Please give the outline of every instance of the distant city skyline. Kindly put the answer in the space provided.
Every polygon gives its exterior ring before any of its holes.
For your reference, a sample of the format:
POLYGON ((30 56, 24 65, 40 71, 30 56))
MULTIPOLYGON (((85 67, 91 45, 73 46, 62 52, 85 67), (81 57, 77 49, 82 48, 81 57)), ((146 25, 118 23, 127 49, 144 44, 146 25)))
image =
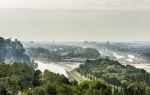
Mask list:
POLYGON ((59 41, 82 41, 86 40, 91 41, 108 41, 106 40, 113 41, 150 41, 150 0, 0 0, 0 36, 7 38, 17 39, 23 41, 54 41, 52 40, 59 41))

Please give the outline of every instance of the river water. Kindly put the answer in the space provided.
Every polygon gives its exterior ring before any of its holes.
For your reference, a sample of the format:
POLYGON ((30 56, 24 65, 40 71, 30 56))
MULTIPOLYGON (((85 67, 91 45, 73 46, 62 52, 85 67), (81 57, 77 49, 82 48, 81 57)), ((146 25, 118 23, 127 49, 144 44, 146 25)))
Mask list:
MULTIPOLYGON (((51 62, 35 61, 38 65, 38 68, 37 69, 41 70, 43 72, 46 70, 48 70, 52 72, 62 74, 67 77, 68 77, 67 72, 68 70, 68 72, 76 68, 81 64, 82 64, 84 63, 80 63, 64 62, 59 62, 57 63, 51 62)), ((115 52, 112 52, 112 54, 118 61, 124 65, 127 65, 128 64, 133 66, 137 68, 143 69, 150 73, 150 64, 148 63, 136 63, 135 60, 137 59, 134 55, 130 54, 126 54, 126 55, 115 52)))
POLYGON ((133 55, 132 54, 122 55, 115 52, 112 52, 113 56, 119 61, 122 61, 120 63, 124 64, 122 65, 127 65, 128 64, 135 67, 140 69, 144 69, 146 71, 150 73, 150 63, 142 63, 144 62, 140 63, 142 62, 137 62, 137 59, 139 58, 137 58, 133 55))
POLYGON ((38 68, 36 68, 43 72, 46 70, 48 70, 52 72, 62 74, 67 77, 68 77, 67 72, 71 72, 69 71, 76 69, 74 68, 78 68, 80 64, 84 64, 83 63, 75 62, 48 62, 40 61, 36 61, 34 62, 38 64, 38 68))
POLYGON ((62 74, 67 77, 68 77, 66 70, 62 67, 58 65, 53 63, 54 62, 48 63, 44 62, 46 63, 40 61, 36 61, 34 62, 38 64, 38 68, 36 68, 43 72, 46 70, 48 70, 52 72, 62 74))

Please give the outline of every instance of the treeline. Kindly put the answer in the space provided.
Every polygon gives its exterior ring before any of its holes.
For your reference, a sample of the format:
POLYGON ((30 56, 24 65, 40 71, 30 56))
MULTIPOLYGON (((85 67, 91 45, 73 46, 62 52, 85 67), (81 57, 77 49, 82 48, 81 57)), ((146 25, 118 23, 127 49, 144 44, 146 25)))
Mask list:
POLYGON ((80 58, 93 59, 100 57, 100 54, 98 50, 91 48, 75 48, 75 49, 68 53, 68 57, 73 58, 80 58))
POLYGON ((94 82, 85 81, 81 83, 78 86, 78 82, 74 80, 71 81, 63 75, 56 74, 47 70, 43 73, 39 70, 34 71, 34 70, 30 68, 25 64, 17 63, 15 63, 11 65, 1 64, 0 67, 0 95, 17 95, 18 93, 22 93, 22 95, 95 95, 93 94, 98 95, 100 94, 105 95, 110 95, 112 94, 112 90, 111 87, 100 81, 92 81, 94 82))
POLYGON ((129 65, 125 66, 120 64, 119 62, 107 59, 101 58, 100 58, 96 60, 87 60, 85 63, 85 64, 80 65, 80 67, 76 69, 81 75, 86 77, 90 80, 100 79, 101 80, 108 84, 110 84, 113 88, 114 89, 118 92, 127 91, 125 94, 130 95, 149 95, 150 93, 150 74, 144 70, 142 69, 138 69, 134 67, 129 65), (128 91, 129 89, 129 93, 128 91))
POLYGON ((49 51, 48 49, 40 48, 29 48, 27 49, 27 53, 30 57, 37 58, 46 58, 50 61, 60 61, 64 59, 77 58, 93 59, 98 58, 100 56, 99 52, 95 49, 89 48, 73 47, 66 47, 67 49, 69 48, 69 51, 66 50, 65 47, 63 48, 59 50, 53 51, 49 51))
POLYGON ((46 70, 43 75, 43 80, 40 85, 37 86, 32 89, 28 90, 25 91, 23 95, 95 95, 93 94, 98 95, 100 94, 105 95, 111 95, 112 93, 111 87, 99 81, 92 81, 94 82, 85 81, 81 83, 78 85, 77 81, 73 80, 74 81, 69 81, 65 76, 57 74, 55 74, 46 70))
POLYGON ((84 81, 80 83, 74 80, 70 80, 63 75, 56 74, 47 70, 46 69, 43 73, 39 70, 34 71, 34 70, 30 68, 25 64, 17 63, 15 63, 11 65, 1 64, 0 67, 0 95, 16 95, 19 93, 22 95, 150 95, 150 89, 145 85, 147 85, 146 82, 135 82, 129 85, 128 87, 124 88, 116 88, 109 84, 104 81, 98 80, 88 81, 84 81))
POLYGON ((15 63, 11 65, 9 64, 0 64, 0 95, 15 95, 19 92, 17 91, 25 91, 23 90, 30 88, 28 87, 32 87, 33 83, 32 84, 34 77, 33 78, 34 70, 30 68, 25 64, 21 63, 15 63))

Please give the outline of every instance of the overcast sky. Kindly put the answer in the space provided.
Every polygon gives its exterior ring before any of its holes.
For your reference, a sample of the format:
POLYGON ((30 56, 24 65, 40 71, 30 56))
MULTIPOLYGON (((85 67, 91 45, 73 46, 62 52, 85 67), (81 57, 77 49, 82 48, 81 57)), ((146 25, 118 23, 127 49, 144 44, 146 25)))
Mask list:
POLYGON ((0 36, 8 38, 17 38, 20 40, 28 41, 32 40, 37 41, 49 41, 53 40, 62 41, 80 41, 85 40, 104 41, 108 40, 115 41, 150 41, 150 0, 0 0, 0 36))
POLYGON ((92 9, 90 8, 95 9, 150 9, 150 0, 0 0, 0 7, 5 8, 63 8, 67 9, 65 8, 78 9, 92 9))

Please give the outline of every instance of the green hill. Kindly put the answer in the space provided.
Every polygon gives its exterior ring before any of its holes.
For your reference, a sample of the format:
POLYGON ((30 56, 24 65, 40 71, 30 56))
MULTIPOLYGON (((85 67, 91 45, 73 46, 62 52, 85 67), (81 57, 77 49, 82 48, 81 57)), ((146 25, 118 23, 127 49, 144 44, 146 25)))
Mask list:
MULTIPOLYGON (((94 60, 87 60, 85 63, 85 64, 80 65, 80 67, 76 69, 80 74, 92 80, 94 78, 99 79, 107 83, 108 84, 112 85, 114 88, 121 89, 129 88, 132 84, 140 84, 144 85, 145 88, 149 88, 150 86, 150 74, 144 70, 142 69, 138 69, 134 67, 129 65, 125 66, 121 64, 117 61, 101 58, 100 59, 94 60)), ((141 87, 143 87, 142 85, 141 87)))

